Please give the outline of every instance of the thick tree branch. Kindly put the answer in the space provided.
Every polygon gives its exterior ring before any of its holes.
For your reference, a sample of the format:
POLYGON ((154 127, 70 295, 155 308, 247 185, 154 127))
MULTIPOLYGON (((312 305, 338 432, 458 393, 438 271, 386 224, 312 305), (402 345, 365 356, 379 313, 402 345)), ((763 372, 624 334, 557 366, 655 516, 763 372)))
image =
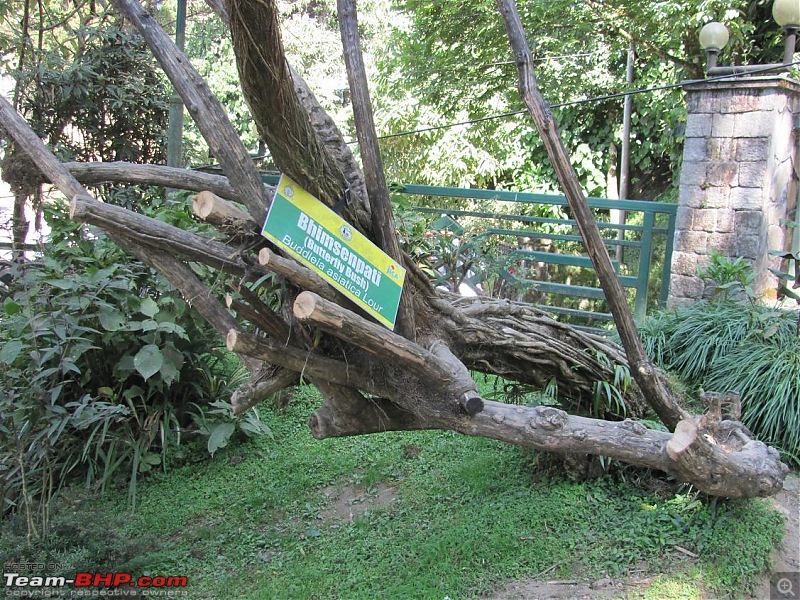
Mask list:
POLYGON ((112 0, 115 6, 136 28, 145 40, 164 71, 181 97, 188 110, 237 193, 239 201, 246 206, 252 217, 258 223, 263 223, 270 200, 266 197, 261 177, 227 116, 227 112, 211 92, 203 79, 192 66, 189 60, 175 45, 158 24, 152 16, 147 14, 137 0, 112 0))
MULTIPOLYGON (((418 377, 432 382, 443 390, 448 392, 460 400, 466 394, 475 390, 475 385, 468 372, 449 351, 440 348, 439 353, 427 350, 420 345, 390 331, 310 292, 304 292, 297 297, 294 306, 294 314, 300 321, 311 323, 354 345, 362 348, 374 354, 378 360, 386 360, 412 372, 418 377)), ((469 405, 474 413, 481 409, 470 394, 469 405)))
MULTIPOLYGON (((372 230, 377 245, 398 263, 403 264, 403 257, 398 238, 376 132, 365 67, 361 50, 355 0, 337 0, 341 37, 344 49, 344 56, 350 89, 357 136, 362 158, 365 182, 372 212, 372 230)), ((407 338, 414 339, 415 334, 414 317, 411 305, 410 292, 405 289, 399 306, 397 324, 397 332, 407 338)))
POLYGON ((268 339, 248 334, 237 329, 231 329, 225 342, 230 351, 247 355, 298 372, 301 376, 342 386, 361 389, 369 393, 381 396, 389 395, 390 391, 378 383, 358 367, 345 362, 318 355, 311 351, 285 346, 268 339))
POLYGON ((259 251, 258 260, 260 265, 267 269, 280 275, 300 288, 311 291, 333 302, 339 302, 337 292, 323 279, 313 271, 294 260, 280 256, 268 248, 263 248, 259 251))
POLYGON ((177 253, 191 260, 206 264, 233 274, 244 275, 248 273, 263 273, 264 269, 258 265, 249 265, 242 260, 241 251, 205 237, 198 235, 120 207, 97 201, 86 195, 76 195, 71 202, 70 215, 73 219, 95 225, 109 232, 130 238, 141 244, 155 248, 168 253, 177 253))
MULTIPOLYGON (((63 164, 79 182, 86 184, 94 184, 108 182, 119 182, 160 186, 199 192, 208 191, 228 200, 240 201, 237 193, 226 177, 187 169, 156 165, 146 165, 118 161, 114 162, 68 162, 63 164)), ((264 194, 270 198, 274 192, 274 187, 264 185, 264 194)))
MULTIPOLYGON (((331 207, 341 199, 348 184, 338 164, 318 137, 308 113, 298 98, 293 77, 288 66, 280 34, 279 11, 275 0, 262 0, 258 2, 247 0, 225 0, 230 19, 230 30, 243 92, 261 136, 266 142, 273 160, 278 168, 290 176, 313 195, 331 207)), ((343 213, 354 224, 366 231, 371 224, 362 199, 356 198, 343 213)))
POLYGON ((533 68, 533 60, 514 0, 497 0, 519 71, 519 92, 541 136, 582 236, 608 302, 629 361, 632 375, 641 388, 646 398, 664 423, 671 428, 688 415, 673 399, 657 374, 642 345, 622 287, 618 280, 603 240, 558 131, 556 122, 548 105, 539 92, 533 68))

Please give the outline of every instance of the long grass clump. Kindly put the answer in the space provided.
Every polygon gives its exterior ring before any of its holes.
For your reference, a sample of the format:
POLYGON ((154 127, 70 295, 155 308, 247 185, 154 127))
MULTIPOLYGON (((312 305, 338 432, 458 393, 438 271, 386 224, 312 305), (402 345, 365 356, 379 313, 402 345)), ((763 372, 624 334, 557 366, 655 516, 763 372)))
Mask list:
POLYGON ((647 320, 640 330, 645 348, 656 363, 693 386, 720 392, 736 391, 742 396, 742 420, 759 438, 780 448, 788 460, 800 465, 800 339, 796 331, 797 313, 754 304, 741 303, 725 298, 716 298, 672 311, 660 313, 647 320))

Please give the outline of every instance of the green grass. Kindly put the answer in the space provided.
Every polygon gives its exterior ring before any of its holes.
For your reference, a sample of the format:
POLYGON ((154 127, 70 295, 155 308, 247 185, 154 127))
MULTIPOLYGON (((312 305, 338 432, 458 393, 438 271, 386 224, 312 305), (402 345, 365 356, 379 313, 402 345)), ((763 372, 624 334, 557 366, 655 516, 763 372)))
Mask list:
MULTIPOLYGON (((689 573, 658 582, 663 589, 698 588, 742 595, 768 565, 768 556, 783 531, 781 518, 760 501, 704 503, 691 491, 667 499, 653 496, 636 487, 608 479, 579 485, 535 473, 533 455, 505 444, 440 432, 394 433, 318 442, 312 439, 304 423, 316 400, 310 393, 278 415, 264 414, 276 440, 260 439, 227 448, 212 459, 148 477, 140 485, 137 511, 127 514, 124 490, 103 500, 81 501, 79 510, 67 503, 52 519, 61 532, 50 545, 48 559, 76 569, 132 570, 134 574, 187 575, 190 598, 250 599, 309 598, 473 598, 499 588, 505 581, 532 576, 557 564, 546 578, 622 576, 633 567, 648 563, 654 573, 665 573, 686 564, 675 544, 699 554, 689 573), (392 486, 396 498, 389 504, 375 507, 352 522, 320 518, 329 503, 322 490, 329 486, 392 486), (68 524, 82 522, 84 529, 69 541, 68 524), (412 443, 421 451, 411 458, 404 448, 412 443), (104 544, 118 553, 104 558, 104 544), (92 549, 83 548, 89 535, 92 549)), ((42 548, 23 549, 8 527, 0 537, 0 552, 4 561, 44 556, 42 548)))

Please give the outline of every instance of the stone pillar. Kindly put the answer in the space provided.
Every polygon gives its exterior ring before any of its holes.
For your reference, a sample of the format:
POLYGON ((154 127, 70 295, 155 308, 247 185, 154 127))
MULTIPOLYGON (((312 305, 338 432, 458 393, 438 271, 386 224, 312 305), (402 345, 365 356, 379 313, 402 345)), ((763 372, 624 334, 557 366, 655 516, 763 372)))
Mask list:
POLYGON ((800 117, 800 82, 782 77, 753 77, 710 82, 694 82, 686 85, 688 108, 683 162, 680 176, 679 201, 668 307, 672 307, 692 302, 710 294, 697 274, 698 267, 707 266, 711 250, 732 258, 745 257, 751 261, 756 271, 755 292, 772 298, 778 281, 767 269, 780 263, 769 256, 769 250, 788 249, 792 232, 780 222, 786 217, 795 219, 800 158, 800 133, 797 128, 800 117))

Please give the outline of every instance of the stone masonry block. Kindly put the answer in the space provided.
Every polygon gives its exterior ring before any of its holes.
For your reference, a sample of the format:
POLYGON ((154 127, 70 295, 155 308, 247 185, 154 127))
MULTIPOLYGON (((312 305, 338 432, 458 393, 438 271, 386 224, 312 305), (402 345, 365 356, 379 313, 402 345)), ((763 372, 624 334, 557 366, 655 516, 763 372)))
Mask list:
POLYGON ((743 162, 739 164, 739 168, 738 185, 743 188, 762 188, 765 184, 767 168, 767 161, 756 161, 752 162, 743 162))
POLYGON ((706 172, 707 164, 704 160, 700 162, 684 162, 681 168, 680 181, 680 186, 691 185, 702 185, 706 183, 706 172))
POLYGON ((702 205, 705 195, 706 190, 702 187, 698 185, 682 185, 679 189, 679 205, 689 207, 699 207, 702 205))
POLYGON ((711 136, 713 116, 710 114, 692 114, 687 117, 685 135, 686 139, 691 138, 701 137, 705 138, 711 136))
POLYGON ((696 275, 698 255, 694 253, 678 252, 674 252, 672 260, 672 268, 671 268, 673 275, 696 275))
POLYGON ((736 236, 732 233, 713 233, 709 235, 708 248, 709 252, 714 251, 724 256, 733 257, 736 246, 736 236))
POLYGON ((771 135, 775 126, 774 122, 775 118, 773 114, 768 112, 754 111, 756 112, 735 114, 734 131, 735 138, 752 138, 767 137, 771 135))
POLYGON ((684 145, 684 162, 700 162, 704 161, 708 158, 709 152, 707 141, 705 138, 686 138, 684 145))
POLYGON ((735 209, 740 210, 761 210, 764 205, 763 191, 759 188, 753 188, 737 187, 730 190, 730 206, 735 209))
POLYGON ((773 111, 780 112, 786 109, 788 105, 788 97, 784 94, 780 93, 776 94, 773 90, 765 90, 759 97, 758 109, 764 111, 773 111))
POLYGON ((765 161, 769 159, 770 145, 770 139, 765 136, 760 138, 747 138, 737 140, 735 156, 736 160, 740 162, 746 162, 765 161))
POLYGON ((764 236, 750 235, 741 235, 736 238, 736 242, 734 251, 735 255, 747 258, 752 260, 756 260, 764 254, 766 241, 764 236))
POLYGON ((700 231, 683 230, 685 231, 676 231, 674 247, 676 251, 688 253, 698 253, 705 252, 708 240, 708 233, 700 231))
POLYGON ((706 91, 697 93, 696 92, 690 93, 687 102, 688 110, 690 114, 705 113, 716 113, 720 112, 720 99, 716 94, 706 91))
POLYGON ((692 230, 697 231, 713 232, 716 231, 717 217, 717 213, 726 209, 694 209, 692 217, 692 230))
POLYGON ((735 120, 734 116, 730 114, 713 114, 711 133, 711 137, 730 138, 733 136, 733 132, 735 120))
POLYGON ((739 172, 738 163, 729 161, 715 162, 708 163, 706 176, 708 185, 720 187, 735 185, 738 181, 738 176, 739 172))
POLYGON ((695 209, 687 206, 682 203, 678 205, 676 216, 675 225, 675 230, 685 230, 692 229, 692 222, 695 209))
POLYGON ((709 159, 720 161, 729 161, 735 157, 736 149, 736 140, 729 138, 711 138, 707 140, 707 155, 709 159))
POLYGON ((695 275, 691 276, 676 274, 671 277, 670 286, 670 296, 677 298, 687 298, 700 299, 702 296, 704 285, 701 279, 695 275))
POLYGON ((735 211, 732 209, 716 209, 716 232, 721 233, 727 233, 735 231, 735 211))
POLYGON ((763 231, 764 219, 764 215, 762 211, 758 210, 737 210, 735 213, 735 230, 738 236, 745 236, 750 235, 763 236, 765 232, 763 231))
POLYGON ((758 95, 741 95, 737 94, 723 99, 720 102, 720 113, 745 113, 757 111, 759 108, 760 99, 758 95))
POLYGON ((728 208, 731 204, 729 187, 725 186, 726 187, 706 187, 698 205, 699 208, 728 208))

